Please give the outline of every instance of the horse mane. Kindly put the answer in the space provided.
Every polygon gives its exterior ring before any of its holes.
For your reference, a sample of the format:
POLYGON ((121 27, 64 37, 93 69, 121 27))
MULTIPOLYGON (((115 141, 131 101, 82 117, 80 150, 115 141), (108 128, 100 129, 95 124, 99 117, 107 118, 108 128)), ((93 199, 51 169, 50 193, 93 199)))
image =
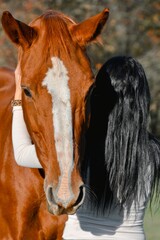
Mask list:
POLYGON ((138 202, 140 197, 146 196, 147 187, 151 188, 151 198, 153 198, 154 190, 156 190, 157 197, 160 192, 160 142, 147 131, 150 100, 150 93, 146 77, 142 67, 136 60, 130 57, 115 57, 105 63, 98 73, 96 80, 96 87, 91 99, 91 114, 92 114, 90 127, 87 134, 87 146, 91 146, 86 151, 86 155, 85 160, 87 169, 91 168, 86 178, 90 187, 92 188, 96 195, 97 207, 103 209, 110 206, 117 197, 122 207, 125 203, 129 210, 133 201, 138 202), (149 186, 145 185, 148 181, 149 186), (99 190, 96 189, 99 185, 99 190))

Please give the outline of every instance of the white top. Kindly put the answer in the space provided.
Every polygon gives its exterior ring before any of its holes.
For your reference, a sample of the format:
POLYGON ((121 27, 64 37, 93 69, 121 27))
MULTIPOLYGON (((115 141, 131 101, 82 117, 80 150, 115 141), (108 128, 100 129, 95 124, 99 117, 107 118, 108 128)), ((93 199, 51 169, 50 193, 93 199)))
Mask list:
POLYGON ((98 239, 109 240, 145 240, 145 236, 143 226, 143 222, 145 210, 147 203, 147 199, 141 202, 136 208, 133 204, 127 217, 127 212, 125 208, 120 212, 120 208, 116 207, 112 207, 110 213, 102 215, 103 214, 96 215, 85 206, 85 204, 78 210, 76 214, 70 215, 66 224, 63 236, 63 239, 68 240, 85 240, 90 239, 95 240, 93 239, 100 240, 98 239))
MULTIPOLYGON (((70 215, 64 230, 63 239, 68 240, 86 240, 88 239, 93 240, 97 240, 101 239, 106 240, 145 240, 145 236, 143 228, 143 222, 145 210, 149 198, 150 192, 150 187, 147 182, 146 191, 146 195, 143 199, 141 198, 140 204, 135 208, 133 203, 128 216, 125 206, 121 212, 120 212, 118 207, 112 207, 109 214, 107 213, 96 215, 88 208, 86 203, 84 202, 83 206, 78 210, 76 214, 70 215)), ((20 106, 14 106, 13 109, 12 132, 12 137, 15 159, 18 165, 25 167, 36 168, 42 168, 37 156, 36 152, 35 147, 32 143, 29 135, 24 121, 22 107, 20 106)))
POLYGON ((146 179, 145 194, 142 196, 139 194, 137 203, 133 202, 128 213, 125 204, 120 212, 120 206, 114 203, 109 211, 106 210, 105 212, 96 214, 96 210, 94 210, 93 206, 91 210, 90 203, 87 203, 87 198, 86 196, 85 201, 78 211, 74 215, 70 215, 66 224, 63 236, 63 240, 101 240, 99 239, 108 240, 146 240, 143 226, 145 210, 150 197, 151 187, 151 170, 149 165, 145 176, 146 179))

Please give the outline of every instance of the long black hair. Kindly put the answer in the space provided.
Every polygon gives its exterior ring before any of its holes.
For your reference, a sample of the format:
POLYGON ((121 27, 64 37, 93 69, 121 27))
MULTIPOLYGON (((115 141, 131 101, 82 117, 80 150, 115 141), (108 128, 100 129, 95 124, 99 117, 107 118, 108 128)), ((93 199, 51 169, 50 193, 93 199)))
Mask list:
POLYGON ((106 62, 99 71, 95 81, 96 86, 91 97, 91 123, 87 135, 87 139, 85 161, 85 166, 88 170, 85 178, 88 183, 95 193, 97 197, 98 204, 104 207, 110 205, 114 199, 118 197, 119 203, 130 207, 133 201, 138 201, 139 197, 145 195, 148 187, 151 188, 151 199, 156 188, 157 196, 160 192, 160 142, 147 131, 148 123, 150 100, 150 93, 145 73, 142 66, 132 57, 121 56, 115 57, 106 62))

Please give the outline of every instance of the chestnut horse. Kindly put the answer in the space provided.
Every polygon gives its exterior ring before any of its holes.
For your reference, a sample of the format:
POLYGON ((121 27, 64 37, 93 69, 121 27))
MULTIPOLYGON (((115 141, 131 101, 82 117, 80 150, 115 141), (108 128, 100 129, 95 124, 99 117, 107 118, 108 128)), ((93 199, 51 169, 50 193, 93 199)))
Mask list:
POLYGON ((78 24, 63 14, 55 11, 48 11, 28 25, 15 19, 9 12, 4 12, 2 18, 2 24, 5 31, 8 36, 18 49, 18 69, 21 76, 21 85, 23 90, 22 97, 22 105, 24 117, 28 131, 35 146, 38 158, 43 168, 42 170, 21 167, 16 164, 13 153, 11 135, 12 116, 11 101, 14 97, 15 88, 14 73, 6 69, 1 69, 0 90, 0 160, 0 239, 15 240, 48 239, 62 239, 62 234, 67 218, 67 214, 73 214, 83 202, 85 194, 85 190, 80 171, 80 166, 83 159, 84 147, 84 137, 86 126, 88 119, 87 102, 89 93, 94 83, 94 79, 89 60, 86 54, 85 49, 86 45, 91 42, 96 40, 106 22, 109 13, 108 9, 104 9, 104 11, 78 24))

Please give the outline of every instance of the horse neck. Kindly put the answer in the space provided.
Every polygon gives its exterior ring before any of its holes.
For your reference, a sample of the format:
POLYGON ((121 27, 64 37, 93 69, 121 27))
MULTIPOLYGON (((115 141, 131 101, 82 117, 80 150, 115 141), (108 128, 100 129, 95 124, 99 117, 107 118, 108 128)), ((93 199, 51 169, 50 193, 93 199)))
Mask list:
POLYGON ((13 99, 15 90, 15 86, 14 73, 12 70, 4 68, 0 68, 0 150, 1 148, 0 154, 1 156, 4 152, 5 154, 5 149, 8 145, 8 143, 6 142, 10 141, 10 147, 11 145, 11 133, 12 117, 12 113, 11 100, 13 99))

